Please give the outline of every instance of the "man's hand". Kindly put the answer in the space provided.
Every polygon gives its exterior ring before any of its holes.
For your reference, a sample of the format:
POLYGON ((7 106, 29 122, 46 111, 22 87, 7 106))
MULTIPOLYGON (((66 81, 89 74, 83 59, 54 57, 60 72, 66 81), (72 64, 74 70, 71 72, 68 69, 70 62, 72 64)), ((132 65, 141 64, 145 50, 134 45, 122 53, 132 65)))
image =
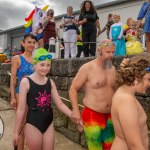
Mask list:
POLYGON ((120 68, 124 68, 124 67, 128 66, 129 62, 129 58, 124 58, 121 63, 120 66, 120 68))
POLYGON ((72 121, 77 124, 79 124, 80 120, 80 114, 79 110, 73 110, 71 116, 72 121))
POLYGON ((84 130, 82 121, 80 119, 80 121, 77 128, 78 128, 79 132, 81 132, 82 134, 83 130, 84 130))
POLYGON ((17 102, 15 98, 11 98, 10 105, 12 109, 16 110, 17 106, 17 102))
POLYGON ((14 150, 18 144, 19 139, 19 135, 17 133, 13 135, 15 136, 14 137, 12 142, 14 147, 14 150))

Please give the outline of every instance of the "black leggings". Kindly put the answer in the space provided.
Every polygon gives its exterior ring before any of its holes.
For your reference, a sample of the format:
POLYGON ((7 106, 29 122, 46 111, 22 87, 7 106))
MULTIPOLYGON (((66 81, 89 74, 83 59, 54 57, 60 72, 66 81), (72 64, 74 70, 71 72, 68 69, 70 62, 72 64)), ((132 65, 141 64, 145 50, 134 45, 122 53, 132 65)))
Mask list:
POLYGON ((77 53, 76 57, 80 57, 83 50, 83 46, 81 45, 77 45, 77 53))
POLYGON ((95 56, 96 50, 96 37, 97 30, 90 31, 86 30, 85 32, 83 29, 82 34, 82 41, 85 42, 95 42, 95 43, 83 43, 83 47, 84 55, 85 57, 89 57, 89 53, 91 56, 95 56))

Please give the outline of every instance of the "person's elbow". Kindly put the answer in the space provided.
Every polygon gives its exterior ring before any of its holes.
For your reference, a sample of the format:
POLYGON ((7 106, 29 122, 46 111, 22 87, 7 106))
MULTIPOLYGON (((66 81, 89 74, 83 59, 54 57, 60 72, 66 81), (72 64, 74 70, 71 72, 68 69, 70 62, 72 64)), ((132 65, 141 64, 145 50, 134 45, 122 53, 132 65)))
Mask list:
POLYGON ((76 86, 75 85, 71 85, 69 92, 69 93, 70 98, 71 96, 78 92, 78 90, 76 86))
POLYGON ((18 116, 22 116, 20 117, 24 116, 26 110, 25 107, 21 107, 18 105, 16 115, 18 116))
POLYGON ((12 75, 10 81, 10 87, 14 87, 16 84, 16 76, 12 75))

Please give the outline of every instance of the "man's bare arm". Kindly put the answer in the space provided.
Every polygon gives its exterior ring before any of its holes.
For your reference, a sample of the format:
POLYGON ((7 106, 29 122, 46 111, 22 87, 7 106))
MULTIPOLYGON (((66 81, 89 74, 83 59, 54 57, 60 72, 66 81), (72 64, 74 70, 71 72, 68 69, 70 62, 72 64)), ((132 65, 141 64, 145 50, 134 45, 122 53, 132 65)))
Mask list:
POLYGON ((79 123, 80 119, 80 114, 79 110, 77 96, 78 98, 78 90, 82 87, 83 87, 87 79, 87 74, 86 67, 84 64, 79 70, 74 79, 70 88, 69 93, 70 98, 72 105, 73 112, 72 115, 72 119, 73 119, 75 123, 79 123))

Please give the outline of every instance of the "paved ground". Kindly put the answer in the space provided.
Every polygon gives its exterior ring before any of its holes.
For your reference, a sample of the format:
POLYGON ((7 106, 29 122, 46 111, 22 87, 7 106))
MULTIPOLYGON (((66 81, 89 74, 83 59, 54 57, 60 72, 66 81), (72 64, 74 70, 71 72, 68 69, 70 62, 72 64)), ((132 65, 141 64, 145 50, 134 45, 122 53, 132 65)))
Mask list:
MULTIPOLYGON (((3 150, 10 150, 14 149, 12 147, 12 136, 14 124, 14 120, 15 116, 14 111, 9 109, 9 106, 7 102, 0 98, 0 117, 3 119, 5 127, 4 132, 4 134, 1 140, 0 141, 0 149, 3 150), (5 109, 7 109, 9 110, 1 111, 5 109)), ((61 134, 57 132, 56 133, 55 146, 55 150, 86 150, 77 144, 71 141, 61 134)))

